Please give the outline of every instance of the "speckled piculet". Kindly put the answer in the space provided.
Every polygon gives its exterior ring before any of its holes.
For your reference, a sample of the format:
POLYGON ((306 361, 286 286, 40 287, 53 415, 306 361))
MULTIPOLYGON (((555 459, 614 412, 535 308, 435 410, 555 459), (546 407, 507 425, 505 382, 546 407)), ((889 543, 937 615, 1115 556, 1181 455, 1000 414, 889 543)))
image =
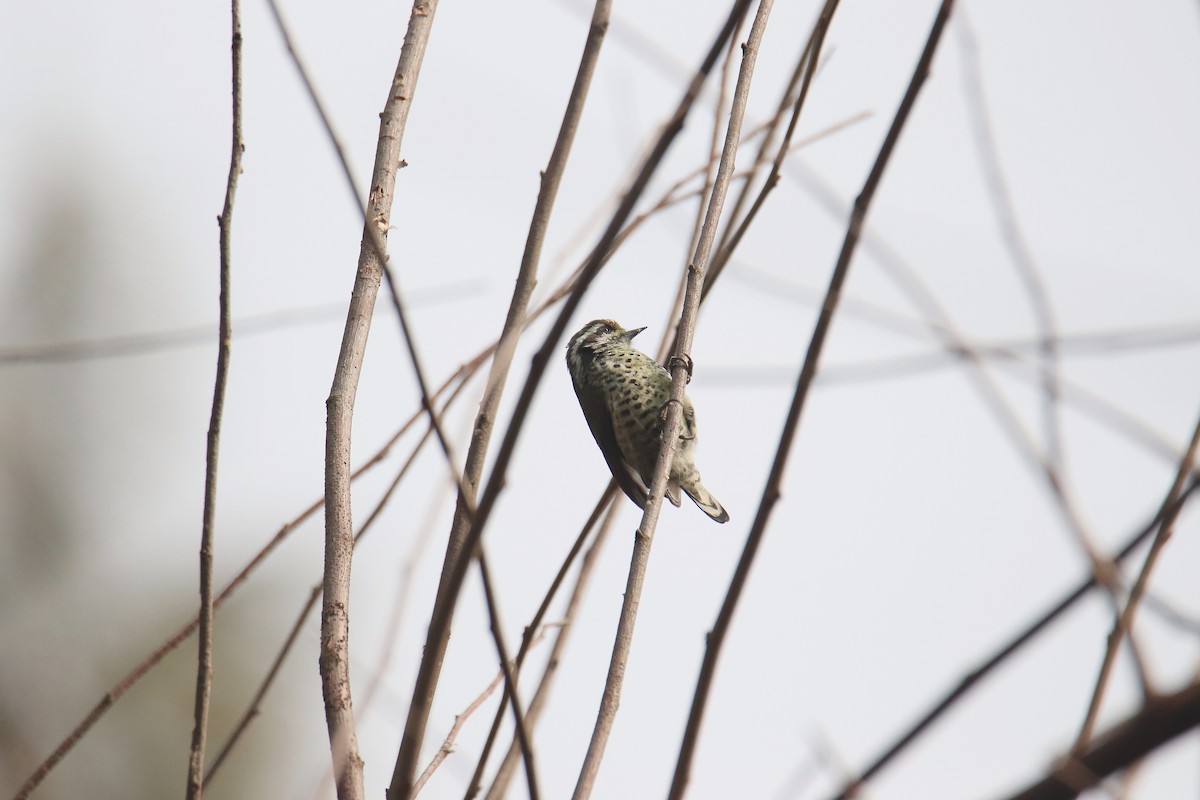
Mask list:
MULTIPOLYGON (((651 358, 633 347, 630 341, 645 328, 625 330, 612 320, 601 319, 588 323, 571 338, 567 348, 567 362, 574 388, 590 429, 617 483, 636 505, 644 507, 660 447, 665 407, 670 398, 671 374, 651 358)), ((721 524, 729 520, 728 513, 703 485, 694 461, 697 429, 694 408, 685 396, 681 430, 668 479, 666 497, 676 506, 680 505, 681 489, 710 517, 721 524)))

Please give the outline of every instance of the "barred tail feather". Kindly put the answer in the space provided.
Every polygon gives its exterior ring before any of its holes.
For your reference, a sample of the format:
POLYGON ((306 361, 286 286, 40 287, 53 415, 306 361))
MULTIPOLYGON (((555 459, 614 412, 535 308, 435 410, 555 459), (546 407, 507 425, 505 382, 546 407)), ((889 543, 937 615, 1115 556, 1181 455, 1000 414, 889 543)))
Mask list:
POLYGON ((685 491, 698 507, 714 520, 719 523, 726 523, 729 519, 729 515, 720 502, 699 483, 695 483, 692 487, 683 487, 685 491))

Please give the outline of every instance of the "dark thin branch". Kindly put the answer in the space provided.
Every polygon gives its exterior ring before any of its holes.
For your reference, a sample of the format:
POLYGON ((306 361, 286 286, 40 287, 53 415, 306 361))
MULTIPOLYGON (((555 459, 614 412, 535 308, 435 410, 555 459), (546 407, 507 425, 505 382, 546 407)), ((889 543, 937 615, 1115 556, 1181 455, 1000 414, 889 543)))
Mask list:
POLYGON ((1153 699, 1135 715, 1105 733, 1083 751, 1069 755, 1045 777, 1026 789, 1009 796, 1005 800, 1072 800, 1104 778, 1120 770, 1129 768, 1176 737, 1200 726, 1200 682, 1195 682, 1178 692, 1153 699))
MULTIPOLYGON (((586 261, 542 346, 534 356, 530 371, 514 409, 512 419, 497 454, 491 474, 482 493, 476 514, 463 545, 463 552, 473 552, 481 539, 488 519, 504 483, 506 470, 538 386, 568 321, 609 254, 613 243, 670 145, 681 129, 683 122, 707 76, 713 67, 737 20, 745 13, 750 0, 736 0, 730 16, 655 145, 644 161, 635 180, 618 207, 604 233, 586 261)), ((409 732, 402 743, 388 792, 389 800, 407 800, 410 796, 415 778, 416 756, 424 730, 409 732)), ((467 559, 458 559, 445 592, 436 602, 430 624, 430 637, 443 635, 442 630, 448 630, 467 570, 467 559)), ((431 682, 432 672, 423 662, 413 697, 419 697, 429 690, 424 685, 431 682)))
POLYGON ((231 241, 234 204, 244 149, 242 134, 242 100, 240 0, 231 0, 231 36, 232 132, 231 154, 223 209, 219 219, 219 327, 217 360, 209 427, 207 435, 202 531, 199 560, 198 658, 194 710, 194 721, 189 758, 186 797, 190 800, 197 800, 202 796, 205 750, 213 674, 213 571, 219 449, 224 403, 227 384, 232 339, 230 301, 231 281, 231 241))
MULTIPOLYGON (((1018 634, 963 677, 956 686, 940 699, 863 770, 856 781, 848 782, 833 800, 847 800, 854 795, 860 785, 876 775, 921 736, 951 708, 1011 656, 1020 650, 1098 585, 1093 573, 1018 634)), ((1125 544, 1112 560, 1116 563, 1124 562, 1157 531, 1165 515, 1162 510, 1125 544)), ((1168 509, 1169 513, 1178 514, 1193 492, 1200 488, 1200 483, 1193 481, 1181 495, 1176 503, 1168 509)))
MULTIPOLYGON (((952 0, 943 0, 932 26, 922 54, 873 166, 855 203, 846 234, 808 349, 764 492, 740 559, 716 622, 708 638, 703 662, 669 794, 670 800, 678 800, 683 797, 690 775, 692 761, 714 675, 718 657, 772 511, 779 498, 782 478, 806 399, 812 386, 825 340, 834 315, 867 212, 898 139, 930 70, 931 63, 953 5, 952 0)), ((831 14, 836 4, 831 4, 826 8, 831 14)))

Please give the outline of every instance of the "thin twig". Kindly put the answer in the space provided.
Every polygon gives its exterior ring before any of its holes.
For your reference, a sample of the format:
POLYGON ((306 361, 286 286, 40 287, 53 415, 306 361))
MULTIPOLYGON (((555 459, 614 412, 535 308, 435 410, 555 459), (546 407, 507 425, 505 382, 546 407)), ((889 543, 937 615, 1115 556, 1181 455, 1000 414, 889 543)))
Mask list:
POLYGON ((722 154, 695 254, 688 271, 688 278, 673 358, 669 361, 672 383, 670 399, 666 406, 661 435, 662 440, 641 521, 634 539, 633 552, 609 668, 595 725, 573 794, 573 800, 587 800, 593 789, 618 707, 651 547, 682 422, 684 393, 692 362, 690 354, 707 266, 724 204, 732 178, 756 60, 772 6, 771 0, 760 0, 747 40, 742 47, 743 56, 733 96, 722 154))
POLYGON ((427 499, 425 516, 417 529, 415 540, 408 549, 397 572, 394 583, 396 591, 379 649, 379 656, 372 670, 371 678, 363 694, 360 706, 361 718, 369 714, 375 700, 380 694, 388 677, 392 674, 391 669, 415 584, 415 577, 429 545, 441 523, 440 516, 448 497, 447 492, 453 487, 448 483, 441 483, 435 492, 427 499))
MULTIPOLYGON (((939 719, 1000 665, 1030 642, 1097 586, 1096 577, 1092 574, 1062 598, 1023 630, 969 672, 914 723, 902 733, 860 773, 858 780, 845 784, 833 800, 846 800, 855 795, 860 784, 872 778, 915 741, 939 719)), ((1193 481, 1169 509, 1162 510, 1126 542, 1112 560, 1117 564, 1127 559, 1158 530, 1167 513, 1178 514, 1193 492, 1200 488, 1200 483, 1193 481)))
POLYGON ((1091 736, 1122 639, 1132 633, 1133 621, 1140 601, 1146 590, 1150 575, 1164 546, 1171 537, 1179 511, 1177 503, 1194 468, 1200 444, 1200 419, 1198 419, 1186 453, 1180 460, 1174 480, 1163 501, 1160 512, 1162 519, 1157 533, 1127 600, 1110 633, 1103 661, 1081 729, 1072 748, 1072 753, 1077 756, 1085 751, 1090 741, 1091 736))
MULTIPOLYGON (((384 241, 388 233, 401 143, 438 0, 415 0, 395 74, 382 113, 369 199, 363 208, 364 230, 346 324, 328 402, 325 465, 326 525, 320 668, 327 723, 339 800, 360 800, 364 795, 362 768, 355 730, 349 671, 349 588, 353 543, 350 494, 350 444, 355 398, 381 274, 387 274, 384 241)), ((270 0, 270 7, 343 166, 347 165, 345 154, 285 28, 275 0, 270 0)), ((441 441, 446 446, 424 385, 421 398, 441 441)), ((419 372, 394 283, 389 282, 415 365, 419 372)))
MULTIPOLYGON (((534 286, 551 213, 565 170, 605 36, 611 9, 611 0, 597 0, 573 86, 547 167, 541 174, 541 183, 512 296, 475 423, 463 471, 463 486, 466 493, 456 506, 435 601, 443 603, 457 562, 474 554, 463 547, 475 512, 474 504, 497 413, 534 286)), ((429 626, 395 769, 396 774, 410 774, 415 768, 449 640, 450 629, 429 626)), ((506 696, 515 687, 506 682, 506 696)), ((532 754, 528 754, 528 766, 532 770, 532 754)), ((501 654, 502 665, 508 660, 501 654)))
MULTIPOLYGON (((455 716, 454 721, 445 739, 429 764, 422 772, 415 782, 412 793, 414 797, 418 795, 444 761, 454 750, 455 741, 458 734, 468 718, 476 711, 505 679, 505 671, 499 671, 496 676, 484 691, 461 713, 455 716)), ((503 702, 499 710, 503 716, 503 702)))
POLYGON ((194 709, 194 723, 189 758, 186 797, 190 800, 199 800, 202 794, 205 750, 213 674, 213 573, 219 444, 231 349, 231 240, 234 201, 241 169, 244 146, 242 136, 242 101, 240 0, 231 0, 231 51, 232 137, 230 163, 222 212, 219 218, 219 325, 217 363, 209 426, 206 443, 205 480, 202 531, 199 559, 198 657, 194 709))
MULTIPOLYGON (((787 462, 803 408, 816 374, 825 339, 831 324, 868 209, 899 137, 929 72, 932 61, 953 5, 953 0, 943 0, 909 84, 870 172, 855 202, 843 244, 807 351, 771 470, 752 526, 724 602, 707 642, 703 662, 669 794, 671 800, 682 798, 689 780, 692 761, 719 654, 772 511, 779 498, 783 472, 787 462)), ((837 2, 827 5, 826 10, 832 15, 837 2)))
MULTIPOLYGON (((463 552, 473 552, 481 539, 488 519, 504 483, 504 477, 537 388, 568 321, 609 254, 613 243, 671 143, 681 130, 683 121, 732 30, 734 23, 745 11, 750 0, 736 0, 732 12, 654 147, 644 161, 639 173, 614 214, 608 226, 581 269, 545 341, 534 357, 531 368, 514 409, 512 418, 498 451, 492 471, 480 499, 475 517, 463 545, 463 552)), ((467 559, 458 559, 443 596, 436 601, 430 624, 432 636, 440 636, 442 629, 448 629, 466 573, 467 559)), ((408 756, 415 747, 410 743, 402 744, 388 792, 389 800, 408 800, 415 776, 415 763, 408 756)))

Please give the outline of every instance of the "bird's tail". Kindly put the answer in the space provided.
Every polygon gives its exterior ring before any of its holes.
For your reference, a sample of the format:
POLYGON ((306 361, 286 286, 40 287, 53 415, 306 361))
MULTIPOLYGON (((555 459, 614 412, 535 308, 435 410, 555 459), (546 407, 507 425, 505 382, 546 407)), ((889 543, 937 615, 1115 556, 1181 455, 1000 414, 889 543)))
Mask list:
POLYGON ((691 486, 683 486, 682 488, 701 510, 718 523, 726 523, 729 519, 729 515, 721 504, 699 481, 694 481, 691 486))

